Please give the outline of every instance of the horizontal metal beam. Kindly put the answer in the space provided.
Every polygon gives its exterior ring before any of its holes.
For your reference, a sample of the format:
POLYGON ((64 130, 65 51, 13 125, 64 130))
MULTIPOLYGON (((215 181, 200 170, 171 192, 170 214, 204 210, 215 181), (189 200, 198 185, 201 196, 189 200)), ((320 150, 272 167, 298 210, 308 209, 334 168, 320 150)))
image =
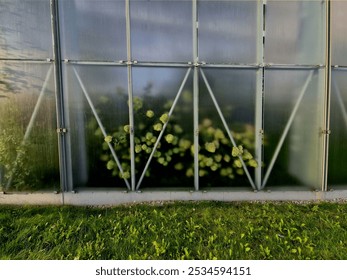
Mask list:
POLYGON ((6 62, 21 63, 25 62, 30 63, 53 63, 54 61, 55 60, 51 58, 41 59, 31 59, 13 58, 0 58, 0 62, 6 62))
POLYGON ((300 69, 304 70, 308 69, 309 70, 314 69, 325 68, 325 65, 313 65, 295 64, 266 64, 265 63, 264 68, 270 69, 274 68, 275 69, 300 69))
POLYGON ((341 70, 346 71, 347 70, 347 66, 334 65, 333 67, 332 65, 333 70, 341 70))
MULTIPOLYGON (((105 60, 75 60, 65 59, 60 62, 67 64, 79 65, 104 66, 126 66, 128 65, 146 67, 180 67, 178 68, 195 67, 193 66, 208 68, 217 68, 240 69, 257 69, 261 68, 270 69, 311 69, 324 68, 326 65, 313 65, 291 64, 251 64, 218 63, 208 63, 203 61, 195 63, 189 61, 187 62, 148 62, 133 60, 134 61, 121 60, 117 61, 105 60)), ((54 59, 49 58, 45 59, 39 59, 5 58, 0 58, 0 62, 11 62, 18 63, 22 62, 35 63, 53 63, 54 59)), ((342 70, 347 69, 347 66, 342 66, 336 65, 332 68, 342 70)))

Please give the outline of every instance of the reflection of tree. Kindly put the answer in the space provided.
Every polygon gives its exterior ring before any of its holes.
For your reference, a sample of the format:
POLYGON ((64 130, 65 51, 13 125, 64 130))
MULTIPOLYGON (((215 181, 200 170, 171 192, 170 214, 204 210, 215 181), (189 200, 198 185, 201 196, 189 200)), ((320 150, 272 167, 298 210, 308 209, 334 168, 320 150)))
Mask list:
POLYGON ((9 1, 1 1, 0 18, 0 57, 3 58, 26 59, 45 58, 49 57, 48 53, 52 50, 50 16, 50 5, 49 1, 30 1, 13 0, 9 1))

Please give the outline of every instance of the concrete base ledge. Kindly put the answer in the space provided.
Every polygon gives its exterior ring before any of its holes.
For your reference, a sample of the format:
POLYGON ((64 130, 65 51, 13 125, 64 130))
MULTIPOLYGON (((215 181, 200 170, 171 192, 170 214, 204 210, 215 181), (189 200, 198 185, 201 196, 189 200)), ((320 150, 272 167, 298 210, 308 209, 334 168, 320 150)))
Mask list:
POLYGON ((0 204, 17 205, 59 205, 63 204, 63 198, 62 194, 46 193, 11 193, 7 194, 1 193, 0 196, 0 204))
POLYGON ((0 204, 15 205, 83 205, 97 206, 108 205, 110 206, 131 203, 158 201, 223 201, 227 202, 236 201, 323 201, 340 201, 347 200, 347 190, 338 190, 326 192, 302 190, 286 190, 260 191, 256 192, 250 191, 195 191, 191 192, 187 191, 151 191, 137 192, 107 191, 86 191, 74 193, 61 193, 57 194, 51 193, 32 193, 0 194, 0 204))

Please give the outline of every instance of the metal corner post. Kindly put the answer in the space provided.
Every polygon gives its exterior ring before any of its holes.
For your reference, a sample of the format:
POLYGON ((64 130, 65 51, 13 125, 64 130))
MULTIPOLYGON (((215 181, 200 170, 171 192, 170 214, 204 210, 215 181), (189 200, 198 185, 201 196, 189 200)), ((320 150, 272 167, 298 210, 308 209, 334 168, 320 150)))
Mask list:
MULTIPOLYGON (((50 0, 51 12, 51 19, 52 37, 54 57, 54 64, 55 86, 56 101, 57 123, 57 128, 66 128, 65 109, 64 103, 63 86, 62 76, 61 57, 60 33, 59 28, 59 21, 58 0, 50 0)), ((70 146, 68 142, 66 133, 58 133, 59 158, 61 187, 62 192, 68 191, 72 191, 73 187, 72 179, 70 146)))
POLYGON ((127 57, 127 63, 128 85, 128 100, 129 114, 130 136, 130 147, 131 169, 131 190, 134 191, 136 190, 135 163, 134 136, 135 131, 134 130, 134 122, 133 99, 132 76, 132 64, 131 41, 131 32, 130 9, 130 0, 125 0, 126 26, 126 35, 127 57))
POLYGON ((199 162, 198 158, 199 150, 199 95, 199 79, 198 70, 199 72, 198 65, 199 61, 198 52, 198 19, 197 4, 197 0, 192 0, 192 25, 193 31, 192 29, 193 39, 193 60, 194 64, 193 83, 193 112, 194 118, 193 116, 194 128, 194 185, 195 191, 199 191, 199 162))
MULTIPOLYGON (((326 10, 326 25, 325 27, 326 33, 325 58, 325 95, 324 102, 325 106, 324 115, 324 119, 325 131, 330 131, 330 103, 332 87, 331 70, 332 72, 331 57, 331 12, 333 1, 329 0, 325 0, 326 10)), ((322 136, 324 137, 323 142, 323 161, 322 168, 323 172, 322 185, 322 191, 328 191, 328 170, 329 148, 329 139, 330 133, 326 133, 322 136)))

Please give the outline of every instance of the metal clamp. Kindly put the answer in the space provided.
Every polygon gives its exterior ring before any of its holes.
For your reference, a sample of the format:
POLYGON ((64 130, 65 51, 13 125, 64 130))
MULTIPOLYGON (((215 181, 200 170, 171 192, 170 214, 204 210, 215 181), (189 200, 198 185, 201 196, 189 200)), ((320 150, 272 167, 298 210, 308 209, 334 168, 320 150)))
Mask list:
POLYGON ((188 65, 191 65, 195 67, 199 67, 203 65, 206 65, 206 62, 202 61, 201 62, 199 61, 195 62, 194 63, 192 62, 188 62, 188 65))
POLYGON ((67 128, 57 128, 56 131, 58 134, 63 134, 67 133, 67 128))
POLYGON ((331 134, 331 130, 322 130, 322 134, 326 135, 330 135, 331 134))
POLYGON ((127 61, 123 60, 120 60, 119 63, 129 65, 127 66, 131 65, 139 63, 138 62, 137 60, 132 61, 132 60, 127 61))

